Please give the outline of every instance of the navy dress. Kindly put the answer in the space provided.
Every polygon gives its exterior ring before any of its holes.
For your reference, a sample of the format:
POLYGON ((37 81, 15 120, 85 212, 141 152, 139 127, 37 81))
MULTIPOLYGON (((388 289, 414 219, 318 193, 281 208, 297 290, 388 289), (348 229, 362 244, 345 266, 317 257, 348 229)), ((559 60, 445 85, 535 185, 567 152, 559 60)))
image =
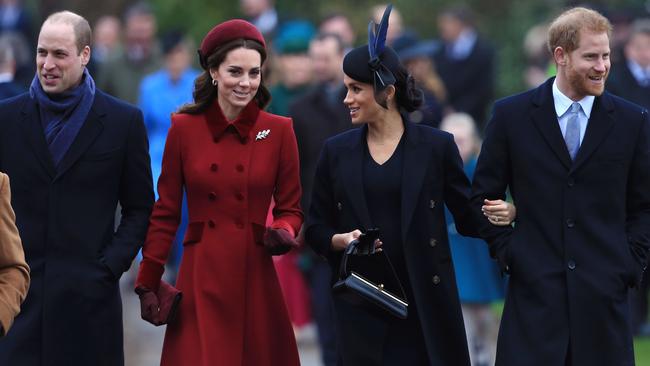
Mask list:
MULTIPOLYGON (((384 313, 379 314, 380 319, 385 323, 387 329, 383 347, 383 356, 380 365, 428 365, 429 363, 417 311, 413 297, 413 293, 407 270, 402 240, 400 219, 403 161, 404 138, 402 138, 393 154, 387 161, 380 165, 372 158, 366 144, 363 168, 364 191, 370 217, 373 226, 380 229, 380 238, 383 243, 383 249, 388 256, 404 289, 409 305, 409 315, 405 321, 384 313)), ((385 267, 366 268, 366 273, 371 273, 385 267)), ((376 276, 385 278, 386 273, 375 273, 376 276)))

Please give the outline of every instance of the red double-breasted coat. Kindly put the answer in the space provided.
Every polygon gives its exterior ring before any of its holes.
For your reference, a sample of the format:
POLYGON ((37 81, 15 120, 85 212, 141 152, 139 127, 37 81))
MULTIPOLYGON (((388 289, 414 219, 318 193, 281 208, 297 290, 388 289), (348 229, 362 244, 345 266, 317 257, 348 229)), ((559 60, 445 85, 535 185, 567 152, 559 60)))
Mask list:
POLYGON ((182 191, 186 189, 189 213, 189 224, 184 240, 184 252, 176 285, 183 293, 178 317, 167 327, 162 356, 162 365, 227 366, 231 365, 280 366, 299 365, 296 343, 271 258, 261 244, 260 232, 254 229, 255 224, 264 225, 271 198, 275 200, 273 227, 286 229, 293 234, 298 232, 303 219, 299 204, 301 194, 297 148, 291 120, 261 111, 253 100, 235 121, 227 122, 216 102, 203 115, 174 114, 167 139, 158 186, 159 198, 155 205, 151 218, 136 286, 157 289, 181 215, 182 191))

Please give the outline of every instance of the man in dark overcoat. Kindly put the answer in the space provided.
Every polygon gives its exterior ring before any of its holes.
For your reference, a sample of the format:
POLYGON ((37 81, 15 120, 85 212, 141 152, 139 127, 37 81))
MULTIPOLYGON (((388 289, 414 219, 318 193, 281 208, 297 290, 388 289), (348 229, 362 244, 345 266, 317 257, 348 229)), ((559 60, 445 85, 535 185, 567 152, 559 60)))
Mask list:
POLYGON ((43 24, 38 39, 35 76, 28 93, 0 102, 0 169, 12 178, 12 201, 28 264, 31 268, 32 282, 26 299, 11 331, 0 343, 0 365, 42 366, 47 365, 123 365, 122 306, 118 283, 121 274, 128 269, 144 239, 153 201, 152 181, 146 134, 141 112, 136 108, 109 96, 97 89, 85 66, 90 58, 91 31, 87 21, 79 15, 66 11, 52 14, 43 24), (121 221, 115 230, 115 212, 118 202, 121 206, 121 221))
POLYGON ((535 366, 564 365, 617 366, 634 364, 633 343, 629 323, 628 288, 637 284, 645 267, 647 251, 650 244, 650 126, 648 111, 603 90, 610 66, 610 24, 600 13, 583 8, 573 8, 560 15, 549 28, 549 47, 557 67, 557 75, 536 89, 498 101, 495 105, 474 178, 472 202, 478 214, 485 197, 503 197, 509 187, 517 207, 517 220, 514 227, 500 228, 482 224, 482 232, 503 271, 511 273, 497 348, 497 365, 535 366))

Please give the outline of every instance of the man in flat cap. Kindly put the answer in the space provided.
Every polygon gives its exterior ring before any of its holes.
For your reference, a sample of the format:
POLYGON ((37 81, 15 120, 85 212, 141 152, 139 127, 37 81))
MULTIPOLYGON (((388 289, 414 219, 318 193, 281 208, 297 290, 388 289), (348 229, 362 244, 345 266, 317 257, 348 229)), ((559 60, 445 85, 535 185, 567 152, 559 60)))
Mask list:
POLYGON ((0 365, 40 366, 49 365, 120 365, 124 364, 121 303, 118 281, 122 273, 128 268, 143 242, 153 202, 152 182, 146 134, 142 114, 138 109, 98 91, 86 67, 90 57, 91 31, 87 21, 79 15, 65 11, 51 14, 42 26, 38 39, 35 76, 28 92, 0 103, 0 169, 11 177, 13 202, 28 264, 31 268, 32 281, 26 301, 10 332, 0 343, 0 365), (121 221, 115 231, 115 211, 119 202, 121 206, 121 221))

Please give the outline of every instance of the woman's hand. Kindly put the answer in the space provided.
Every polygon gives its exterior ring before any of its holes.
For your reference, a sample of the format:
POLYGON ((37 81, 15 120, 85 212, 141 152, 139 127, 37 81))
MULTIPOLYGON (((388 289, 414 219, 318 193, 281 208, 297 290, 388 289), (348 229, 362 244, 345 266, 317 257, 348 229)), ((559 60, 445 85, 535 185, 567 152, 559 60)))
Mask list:
POLYGON ((349 244, 351 242, 356 239, 360 236, 362 232, 358 229, 347 233, 336 234, 332 236, 331 242, 331 246, 334 251, 341 251, 345 249, 349 244))
MULTIPOLYGON (((332 237, 331 246, 334 251, 340 251, 345 250, 350 243, 354 240, 358 239, 362 233, 359 229, 346 233, 336 234, 332 237)), ((374 243, 374 249, 377 251, 382 251, 382 247, 383 243, 377 238, 374 243)))
POLYGON ((493 225, 502 226, 508 226, 515 220, 516 216, 516 207, 512 204, 499 199, 500 200, 489 200, 485 199, 482 208, 483 213, 493 225))
POLYGON ((158 326, 163 324, 160 319, 159 312, 159 300, 154 292, 148 289, 143 288, 139 287, 135 291, 139 296, 141 307, 141 318, 154 325, 158 326))

